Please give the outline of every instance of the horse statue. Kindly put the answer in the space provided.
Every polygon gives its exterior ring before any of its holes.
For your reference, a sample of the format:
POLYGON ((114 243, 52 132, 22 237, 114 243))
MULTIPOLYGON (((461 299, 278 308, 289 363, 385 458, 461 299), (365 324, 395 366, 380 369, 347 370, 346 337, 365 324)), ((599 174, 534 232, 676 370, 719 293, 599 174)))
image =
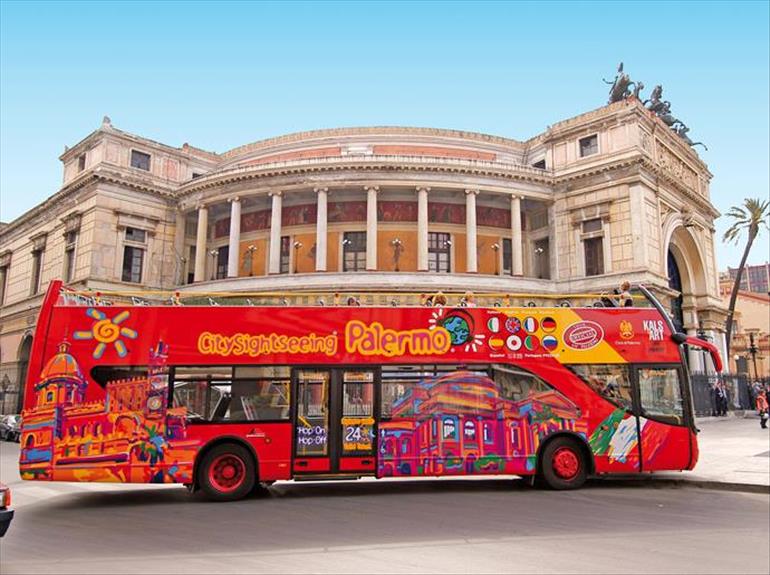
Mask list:
POLYGON ((662 99, 663 89, 662 85, 657 85, 652 91, 649 99, 643 102, 647 109, 659 116, 661 115, 670 113, 671 102, 662 99))
POLYGON ((708 151, 707 146, 701 142, 693 142, 686 134, 691 130, 682 122, 678 120, 676 122, 676 127, 672 126, 672 128, 676 134, 682 138, 686 143, 692 147, 699 145, 703 146, 706 151, 708 151))
MULTIPOLYGON (((632 94, 630 87, 636 85, 627 74, 623 72, 623 62, 620 62, 615 79, 611 82, 603 79, 605 83, 612 86, 610 89, 608 103, 609 104, 621 101, 631 96, 632 94)), ((634 94, 634 95, 638 94, 639 89, 634 94)))

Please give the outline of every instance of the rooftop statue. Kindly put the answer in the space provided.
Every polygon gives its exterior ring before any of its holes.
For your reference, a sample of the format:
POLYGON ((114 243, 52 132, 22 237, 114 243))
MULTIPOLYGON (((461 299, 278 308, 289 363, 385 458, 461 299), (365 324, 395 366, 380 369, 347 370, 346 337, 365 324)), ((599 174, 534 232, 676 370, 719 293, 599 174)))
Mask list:
MULTIPOLYGON (((620 62, 616 76, 613 82, 603 79, 604 83, 611 85, 608 102, 609 104, 621 101, 631 96, 632 94, 630 87, 633 86, 637 86, 623 70, 623 62, 620 62)), ((643 84, 634 91, 633 95, 637 96, 640 90, 643 89, 643 84)))
POLYGON ((678 120, 676 121, 676 127, 671 126, 675 133, 681 137, 688 145, 693 146, 699 145, 703 146, 705 150, 708 150, 707 146, 701 142, 693 142, 687 135, 689 128, 685 124, 678 120))

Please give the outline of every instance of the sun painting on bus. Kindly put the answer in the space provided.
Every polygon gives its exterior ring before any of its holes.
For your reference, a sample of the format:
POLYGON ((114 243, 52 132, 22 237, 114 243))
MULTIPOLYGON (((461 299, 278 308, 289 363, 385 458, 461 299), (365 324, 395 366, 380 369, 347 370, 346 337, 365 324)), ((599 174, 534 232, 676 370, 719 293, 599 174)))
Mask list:
POLYGON ((69 343, 62 341, 57 352, 45 365, 34 388, 36 395, 34 407, 23 411, 24 431, 21 440, 20 461, 23 479, 45 479, 67 481, 95 481, 168 483, 192 481, 192 463, 199 447, 199 441, 186 439, 186 408, 167 408, 168 378, 166 364, 168 346, 161 341, 151 349, 148 368, 143 375, 106 381, 104 400, 85 401, 86 388, 89 384, 75 358, 68 353, 69 343))
POLYGON ((557 430, 566 430, 586 438, 586 426, 576 406, 558 391, 552 389, 531 393, 517 400, 503 398, 496 383, 485 375, 467 371, 458 371, 436 377, 429 377, 412 386, 393 406, 391 418, 379 424, 379 476, 422 476, 464 474, 514 474, 534 471, 536 463, 536 454, 542 439, 557 430))

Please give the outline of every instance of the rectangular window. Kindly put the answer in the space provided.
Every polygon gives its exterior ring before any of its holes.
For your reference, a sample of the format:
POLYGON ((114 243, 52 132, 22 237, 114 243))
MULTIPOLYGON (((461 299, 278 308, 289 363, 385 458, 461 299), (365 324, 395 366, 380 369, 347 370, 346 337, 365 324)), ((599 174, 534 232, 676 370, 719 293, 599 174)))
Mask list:
POLYGON ((583 365, 569 365, 568 367, 574 372, 594 391, 614 404, 629 411, 633 411, 633 405, 630 372, 628 365, 612 364, 587 364, 583 365))
POLYGON ((40 290, 42 266, 43 257, 44 251, 40 249, 41 250, 33 250, 32 255, 32 266, 31 287, 30 291, 31 295, 37 294, 40 290))
POLYGON ((131 156, 130 165, 132 167, 147 171, 150 171, 150 166, 151 156, 148 154, 134 150, 131 150, 131 156))
POLYGON ((228 262, 229 256, 229 246, 223 246, 218 248, 217 252, 216 271, 216 279, 223 279, 227 277, 228 262))
POLYGON ((84 152, 83 154, 79 155, 78 160, 78 172, 82 172, 85 169, 86 165, 86 156, 84 152))
POLYGON ((364 271, 366 268, 366 232, 345 232, 343 239, 343 271, 364 271))
POLYGON ((601 232, 603 228, 601 218, 596 218, 582 222, 582 229, 583 233, 601 232))
POLYGON ((584 157, 598 153, 598 135, 592 135, 579 140, 579 145, 580 157, 584 157))
POLYGON ((297 373, 298 385, 296 439, 296 453, 298 457, 313 456, 326 456, 328 451, 329 413, 328 414, 329 372, 304 370, 297 373))
POLYGON ((291 244, 289 236, 281 236, 280 257, 280 273, 289 273, 290 266, 291 252, 291 244))
POLYGON ((415 415, 415 409, 423 399, 419 394, 439 378, 458 371, 465 371, 476 377, 487 377, 487 366, 473 366, 473 370, 469 371, 469 366, 453 365, 383 365, 381 375, 381 394, 380 401, 382 418, 388 418, 409 417, 415 415))
POLYGON ((7 283, 9 272, 9 265, 4 266, 0 267, 0 305, 3 305, 4 302, 7 283))
POLYGON ((638 368, 638 378, 642 412, 644 416, 674 424, 682 424, 684 412, 680 385, 679 372, 678 368, 638 368))
POLYGON ((543 380, 533 374, 511 365, 494 365, 492 368, 492 377, 498 388, 498 393, 501 398, 518 402, 525 400, 535 395, 547 392, 551 389, 543 380))
POLYGON ((125 246, 122 271, 122 281, 136 283, 141 283, 142 279, 142 270, 144 253, 144 249, 132 246, 125 246))
POLYGON ((127 227, 125 231, 125 240, 143 243, 146 241, 146 232, 140 229, 129 227, 127 227))
POLYGON ((194 271, 196 255, 196 246, 192 245, 189 249, 189 257, 187 261, 187 283, 190 284, 194 283, 194 271))
POLYGON ((585 276, 591 276, 602 275, 604 271, 603 242, 603 237, 596 237, 583 240, 584 245, 585 267, 585 276))
POLYGON ((452 244, 449 233, 428 232, 428 267, 429 271, 446 273, 450 273, 450 250, 452 244))
POLYGON ((503 273, 507 275, 512 275, 512 240, 509 238, 503 238, 503 273))
POLYGON ((65 244, 64 267, 64 271, 63 275, 65 283, 71 282, 74 276, 75 260, 75 250, 77 242, 78 234, 76 231, 70 231, 65 234, 65 244))
POLYGON ((289 368, 282 366, 249 366, 241 367, 221 366, 175 367, 173 386, 174 407, 187 407, 187 418, 214 421, 283 421, 289 418, 289 404, 290 381, 289 368))

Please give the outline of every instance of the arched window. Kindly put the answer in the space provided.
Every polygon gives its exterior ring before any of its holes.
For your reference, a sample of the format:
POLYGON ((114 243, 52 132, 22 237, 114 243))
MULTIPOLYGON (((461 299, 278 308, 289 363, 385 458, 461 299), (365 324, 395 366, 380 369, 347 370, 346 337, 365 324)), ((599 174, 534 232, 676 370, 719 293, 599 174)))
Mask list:
POLYGON ((474 422, 470 420, 466 420, 464 424, 464 439, 470 441, 474 441, 476 437, 476 426, 474 422))
POLYGON ((25 442, 25 447, 26 449, 30 449, 34 447, 35 443, 34 436, 33 434, 29 434, 25 442))
POLYGON ((51 403, 53 403, 55 400, 55 392, 53 391, 48 391, 46 395, 46 402, 51 403))
POLYGON ((100 435, 102 430, 102 427, 100 423, 95 423, 94 426, 93 431, 93 435, 96 436, 100 435))

